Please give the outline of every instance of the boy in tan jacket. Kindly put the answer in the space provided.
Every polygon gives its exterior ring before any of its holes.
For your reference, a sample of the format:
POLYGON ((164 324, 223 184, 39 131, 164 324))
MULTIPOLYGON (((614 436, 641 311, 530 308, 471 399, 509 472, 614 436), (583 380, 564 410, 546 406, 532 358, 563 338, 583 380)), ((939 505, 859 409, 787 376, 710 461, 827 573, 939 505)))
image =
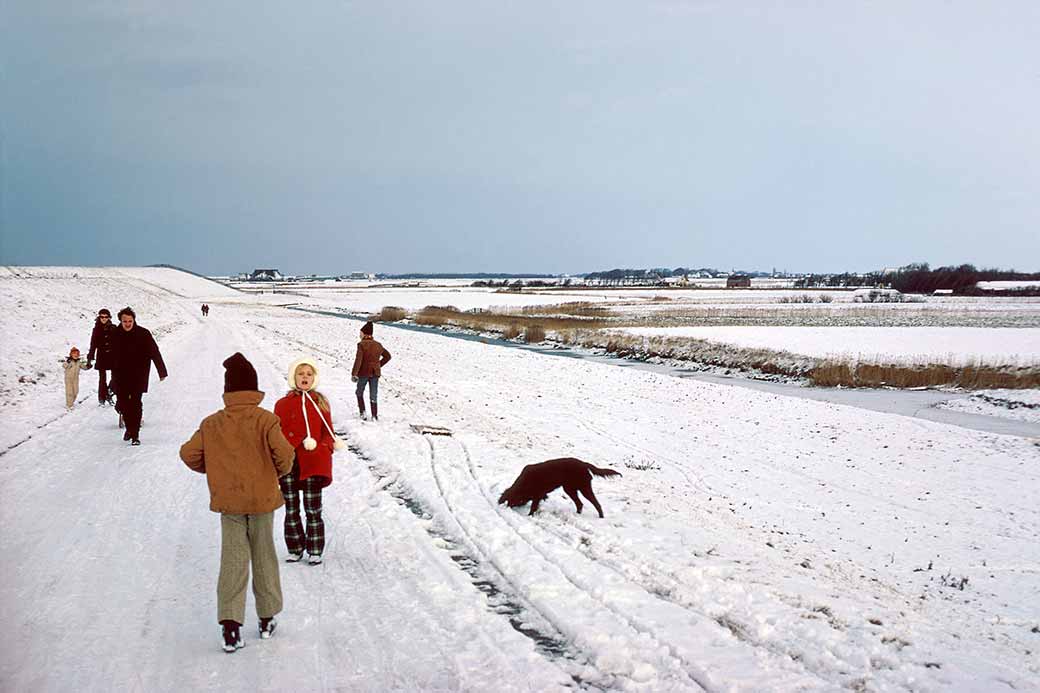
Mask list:
POLYGON ((223 649, 230 654, 243 646, 240 628, 244 621, 246 594, 251 562, 260 636, 264 640, 272 635, 277 624, 274 617, 283 609, 278 560, 273 539, 273 513, 284 504, 277 479, 292 470, 294 449, 281 432, 280 420, 276 415, 258 406, 265 396, 258 389, 256 370, 242 354, 237 352, 225 361, 224 409, 205 418, 190 440, 180 448, 180 457, 192 471, 206 474, 211 497, 210 510, 221 513, 222 548, 220 570, 217 588, 218 620, 222 627, 223 649))

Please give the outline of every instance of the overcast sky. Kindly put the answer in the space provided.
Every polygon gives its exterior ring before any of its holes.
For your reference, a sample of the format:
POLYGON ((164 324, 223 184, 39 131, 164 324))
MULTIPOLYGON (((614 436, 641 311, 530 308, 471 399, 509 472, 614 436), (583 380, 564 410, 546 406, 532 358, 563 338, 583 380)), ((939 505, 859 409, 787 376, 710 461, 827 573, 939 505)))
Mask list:
POLYGON ((808 270, 865 270, 917 261, 1040 270, 1040 1, 785 2, 652 0, 611 1, 171 2, 160 0, 3 0, 0 21, 2 149, 0 153, 0 255, 4 264, 174 264, 213 275, 273 266, 290 273, 502 271, 559 273, 646 266, 808 270))

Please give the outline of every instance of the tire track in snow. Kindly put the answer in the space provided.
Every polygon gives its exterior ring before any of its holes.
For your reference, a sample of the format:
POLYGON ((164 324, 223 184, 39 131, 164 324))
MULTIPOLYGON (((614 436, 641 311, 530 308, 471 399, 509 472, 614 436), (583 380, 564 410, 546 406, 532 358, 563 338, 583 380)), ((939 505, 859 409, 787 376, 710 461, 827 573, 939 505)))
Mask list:
MULTIPOLYGON (((498 510, 497 505, 485 492, 474 472, 472 458, 462 441, 452 440, 463 453, 465 464, 438 463, 437 448, 446 445, 427 438, 430 451, 430 463, 440 495, 459 530, 476 551, 487 554, 498 571, 504 574, 504 570, 493 557, 483 549, 474 532, 468 529, 460 513, 452 503, 446 490, 449 485, 444 478, 448 474, 447 470, 463 467, 469 479, 464 484, 474 486, 493 514, 527 547, 539 555, 582 596, 598 604, 615 619, 636 634, 627 645, 631 650, 638 651, 642 649, 654 651, 666 650, 674 664, 671 670, 661 667, 659 662, 646 662, 657 672, 674 674, 667 679, 672 684, 682 685, 688 690, 713 690, 706 682, 705 672, 698 666, 687 660, 677 652, 677 647, 664 641, 649 628, 642 626, 595 593, 595 589, 579 578, 560 561, 526 537, 498 510), (642 645, 638 640, 649 640, 652 644, 642 645)), ((560 625, 559 620, 535 605, 542 614, 561 631, 566 632, 567 628, 560 625)), ((631 677, 634 686, 644 686, 648 682, 631 677)), ((608 672, 620 678, 630 678, 616 672, 608 672)), ((608 631, 616 633, 619 629, 615 626, 608 631)), ((588 609, 590 616, 594 613, 595 609, 588 609)))

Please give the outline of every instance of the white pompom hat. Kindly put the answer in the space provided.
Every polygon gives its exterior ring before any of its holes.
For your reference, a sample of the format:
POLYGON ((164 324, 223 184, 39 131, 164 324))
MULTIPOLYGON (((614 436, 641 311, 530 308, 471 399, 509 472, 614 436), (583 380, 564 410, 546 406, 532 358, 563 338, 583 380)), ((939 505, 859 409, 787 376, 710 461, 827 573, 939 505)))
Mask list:
POLYGON ((296 390, 295 376, 296 370, 303 365, 309 365, 314 372, 314 381, 310 390, 315 390, 319 382, 319 368, 313 359, 305 357, 297 360, 290 365, 288 371, 287 380, 290 390, 296 390))
POLYGON ((295 380, 296 370, 302 365, 308 365, 314 370, 314 381, 309 391, 298 390, 301 394, 301 407, 306 429, 306 436, 303 442, 304 448, 309 451, 314 450, 317 446, 316 440, 311 436, 309 420, 307 416, 306 405, 307 400, 311 401, 323 424, 334 441, 333 446, 335 450, 342 450, 346 445, 334 432, 330 423, 325 417, 321 409, 313 399, 309 393, 315 390, 319 381, 319 369, 313 360, 308 358, 301 358, 290 365, 287 378, 290 389, 297 390, 295 380))

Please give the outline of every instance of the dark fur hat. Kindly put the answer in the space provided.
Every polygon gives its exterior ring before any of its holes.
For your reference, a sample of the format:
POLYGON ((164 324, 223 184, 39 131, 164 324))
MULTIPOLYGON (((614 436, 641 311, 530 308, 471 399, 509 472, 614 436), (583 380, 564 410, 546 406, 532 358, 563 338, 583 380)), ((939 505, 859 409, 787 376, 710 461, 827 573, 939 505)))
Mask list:
POLYGON ((237 391, 253 391, 258 390, 258 384, 257 373, 252 365, 239 351, 223 361, 223 365, 225 369, 224 388, 225 393, 237 391))
POLYGON ((370 321, 364 324, 361 328, 361 333, 368 335, 373 335, 374 324, 370 321))

